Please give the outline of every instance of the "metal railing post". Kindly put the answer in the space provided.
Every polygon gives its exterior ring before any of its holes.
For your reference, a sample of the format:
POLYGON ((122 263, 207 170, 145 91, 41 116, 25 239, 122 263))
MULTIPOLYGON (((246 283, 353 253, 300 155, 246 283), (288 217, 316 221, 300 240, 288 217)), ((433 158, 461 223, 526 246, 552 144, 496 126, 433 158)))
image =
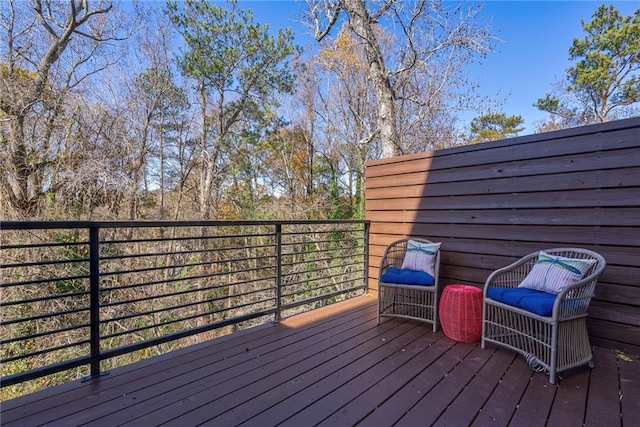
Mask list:
POLYGON ((91 353, 90 368, 90 377, 100 376, 100 294, 100 286, 99 251, 100 247, 99 242, 99 226, 94 224, 89 227, 89 255, 90 277, 90 349, 91 353))
POLYGON ((282 303, 282 288, 281 290, 282 282, 282 224, 278 222, 275 226, 276 250, 276 306, 275 321, 280 322, 282 315, 281 311, 282 303))
POLYGON ((363 276, 365 286, 364 287, 364 294, 368 294, 369 290, 369 244, 370 222, 364 222, 364 278, 363 276))

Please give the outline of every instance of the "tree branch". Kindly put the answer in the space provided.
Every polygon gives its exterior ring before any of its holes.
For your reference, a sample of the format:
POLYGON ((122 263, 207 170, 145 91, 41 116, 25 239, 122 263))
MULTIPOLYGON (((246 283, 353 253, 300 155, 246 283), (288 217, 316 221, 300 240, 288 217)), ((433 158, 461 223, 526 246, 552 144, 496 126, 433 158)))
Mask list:
POLYGON ((413 42, 413 38, 411 35, 412 30, 415 24, 422 13, 424 8, 424 0, 419 2, 417 8, 415 8, 409 23, 408 26, 404 24, 404 22, 396 9, 395 12, 397 20, 400 24, 404 33, 410 49, 411 55, 410 63, 404 67, 400 69, 389 72, 393 75, 398 75, 404 72, 413 68, 417 62, 418 53, 413 42))
MULTIPOLYGON (((389 1, 385 1, 385 2, 384 6, 380 8, 377 12, 371 15, 370 16, 370 22, 373 23, 378 23, 378 20, 395 4, 395 0, 391 0, 389 1)), ((422 0, 421 3, 425 3, 422 0)))
POLYGON ((327 16, 329 21, 323 31, 320 31, 320 20, 318 16, 318 5, 313 5, 309 4, 314 21, 315 32, 314 37, 318 42, 322 40, 325 36, 327 36, 337 21, 339 17, 340 13, 342 9, 340 2, 336 2, 335 4, 331 5, 327 5, 327 16))

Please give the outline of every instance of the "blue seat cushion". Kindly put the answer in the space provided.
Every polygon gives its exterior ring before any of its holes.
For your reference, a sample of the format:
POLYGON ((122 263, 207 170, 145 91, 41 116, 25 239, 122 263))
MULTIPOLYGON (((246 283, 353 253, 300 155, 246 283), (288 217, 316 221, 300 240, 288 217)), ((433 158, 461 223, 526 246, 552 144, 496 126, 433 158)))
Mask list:
POLYGON ((551 316, 555 299, 557 295, 537 290, 526 288, 509 288, 489 287, 487 291, 487 296, 492 299, 512 306, 517 307, 542 316, 551 316))
POLYGON ((389 267, 381 277, 381 281, 387 283, 403 284, 412 285, 433 286, 435 282, 434 277, 430 274, 422 271, 418 271, 405 268, 403 269, 395 267, 389 267))

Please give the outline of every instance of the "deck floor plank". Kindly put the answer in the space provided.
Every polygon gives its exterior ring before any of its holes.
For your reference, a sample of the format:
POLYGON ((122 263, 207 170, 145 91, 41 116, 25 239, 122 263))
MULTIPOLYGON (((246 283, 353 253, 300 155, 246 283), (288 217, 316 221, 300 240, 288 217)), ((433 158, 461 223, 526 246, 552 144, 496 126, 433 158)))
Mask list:
POLYGON ((599 348, 594 348, 594 357, 598 362, 595 368, 591 370, 585 418, 585 425, 597 427, 621 427, 620 388, 617 357, 613 351, 599 348))
MULTIPOLYGON (((219 401, 211 403, 187 415, 191 420, 195 416, 196 421, 204 422, 210 419, 212 414, 223 414, 212 421, 215 425, 217 421, 223 425, 235 425, 269 408, 274 402, 285 401, 285 409, 264 412, 260 419, 261 425, 275 425, 279 420, 270 420, 269 415, 279 418, 290 411, 292 407, 304 407, 309 399, 313 400, 326 391, 333 389, 337 384, 330 380, 340 381, 340 371, 346 377, 345 371, 349 369, 351 364, 357 364, 361 359, 366 358, 360 372, 365 372, 371 362, 367 360, 382 357, 376 353, 385 352, 385 343, 380 339, 374 322, 371 322, 372 329, 364 333, 360 333, 351 338, 340 343, 313 357, 301 359, 296 365, 290 366, 274 375, 264 378, 260 381, 248 385, 252 392, 259 390, 259 396, 247 400, 247 390, 234 393, 219 401), (231 408, 239 409, 230 413, 224 413, 231 408)), ((388 341, 406 340, 408 335, 421 333, 414 323, 405 322, 395 327, 388 325, 388 341)))
MULTIPOLYGON (((127 393, 131 395, 140 389, 148 389, 155 384, 162 384, 174 378, 187 375, 205 365, 212 359, 224 360, 237 355, 249 346, 255 348, 281 340, 280 345, 285 344, 287 339, 296 338, 293 329, 283 328, 280 332, 277 328, 258 327, 219 339, 206 342, 147 360, 138 364, 126 365, 103 376, 84 383, 79 381, 51 389, 43 390, 41 400, 33 400, 37 394, 25 396, 25 403, 17 408, 13 408, 10 401, 3 405, 3 420, 8 423, 16 414, 13 412, 17 409, 24 412, 21 416, 35 416, 38 412, 33 406, 45 407, 49 409, 48 414, 41 414, 57 421, 56 414, 69 415, 68 410, 64 405, 87 395, 87 386, 91 389, 92 401, 87 403, 93 406, 93 416, 98 416, 100 409, 95 407, 102 404, 108 409, 113 409, 110 401, 127 393), (46 398, 47 406, 43 405, 46 398), (51 392, 58 389, 57 393, 51 392)), ((350 316, 359 317, 371 317, 369 312, 355 311, 350 316)), ((152 390, 152 397, 157 395, 163 390, 159 387, 152 390)), ((344 320, 333 320, 341 325, 344 320)), ((321 329, 327 325, 320 325, 321 329)), ((313 332, 302 330, 307 333, 313 332)))
MULTIPOLYGON (((334 326, 352 327, 351 322, 367 322, 376 311, 366 304, 351 311, 341 312, 337 318, 329 306, 324 312, 325 316, 307 328, 296 328, 297 324, 306 325, 302 319, 294 319, 291 323, 293 327, 283 324, 266 325, 268 328, 256 328, 256 333, 249 332, 248 341, 242 333, 237 340, 230 336, 173 352, 174 357, 160 356, 162 363, 156 364, 154 358, 116 369, 109 374, 86 383, 75 382, 81 385, 78 389, 81 395, 65 396, 62 402, 59 396, 48 397, 49 391, 45 389, 48 399, 46 413, 41 413, 30 406, 24 416, 31 418, 44 418, 61 423, 71 422, 75 425, 90 422, 96 423, 99 418, 110 416, 107 424, 114 425, 111 420, 116 421, 119 416, 135 407, 139 407, 148 401, 158 405, 164 404, 169 397, 164 396, 181 384, 191 384, 199 379, 202 370, 210 368, 212 363, 222 372, 240 360, 250 357, 245 350, 249 348, 265 354, 294 343, 309 344, 306 340, 309 336, 317 337, 321 331, 329 331, 329 335, 335 333, 334 326), (86 387, 91 387, 90 399, 85 399, 86 405, 91 407, 92 411, 87 411, 85 407, 76 407, 82 414, 71 413, 68 408, 80 397, 87 395, 86 387), (136 372, 145 371, 147 380, 138 383, 136 372), (116 377, 123 381, 115 381, 116 377), (134 365, 139 369, 132 369, 134 365)), ((3 424, 11 421, 11 411, 6 418, 3 404, 3 424)), ((319 316, 316 312, 313 317, 319 316)))
MULTIPOLYGON (((294 411, 291 410, 291 406, 287 404, 288 409, 286 413, 280 408, 271 408, 269 411, 280 414, 274 421, 284 421, 282 425, 298 426, 307 423, 315 425, 321 422, 335 413, 341 413, 340 409, 360 394, 377 383, 381 377, 395 371, 409 361, 433 340, 433 334, 421 325, 417 325, 416 330, 412 330, 405 340, 386 340, 384 344, 385 352, 379 352, 377 357, 373 354, 363 357, 345 369, 341 369, 322 381, 326 386, 324 395, 318 393, 323 385, 319 383, 305 390, 304 399, 312 403, 302 406, 303 400, 299 406, 294 400, 294 411), (289 417, 282 416, 291 413, 289 417)), ((296 400, 303 394, 296 395, 296 400)), ((259 422, 253 424, 259 427, 259 422)))
POLYGON ((185 427, 198 425, 225 426, 318 425, 327 427, 399 425, 460 426, 471 425, 475 427, 523 425, 558 426, 632 426, 640 417, 640 359, 603 348, 594 349, 595 370, 581 367, 563 373, 557 385, 549 385, 547 375, 532 372, 522 357, 514 352, 494 346, 482 349, 479 343, 459 343, 431 330, 430 325, 399 319, 387 319, 376 325, 376 298, 363 297, 319 309, 275 323, 267 324, 115 369, 107 375, 84 382, 76 381, 1 403, 1 426, 137 426, 174 425, 185 427))
POLYGON ((433 388, 427 394, 423 395, 419 402, 398 421, 398 426, 434 425, 437 419, 441 417, 444 413, 462 392, 476 374, 488 361, 491 357, 491 352, 485 351, 476 346, 468 356, 463 358, 455 365, 453 369, 445 374, 442 380, 433 388))
POLYGON ((562 387, 557 387, 556 395, 549 416, 548 423, 554 425, 562 425, 568 427, 582 427, 584 424, 584 419, 586 408, 587 396, 590 374, 589 369, 580 368, 576 368, 576 372, 572 370, 561 376, 562 387))
POLYGON ((505 426, 509 424, 526 389, 530 381, 532 372, 526 363, 522 363, 520 356, 515 352, 511 364, 506 364, 503 368, 503 376, 498 382, 493 391, 489 396, 483 407, 472 424, 473 427, 487 426, 491 425, 500 426, 505 426))
POLYGON ((551 410, 554 401, 556 389, 556 385, 549 384, 547 375, 541 374, 532 376, 520 401, 517 405, 514 415, 511 422, 514 426, 535 425, 545 425, 551 410))
POLYGON ((621 408, 623 415, 623 425, 628 425, 640 423, 640 360, 636 357, 631 357, 621 352, 618 358, 620 381, 621 408))
MULTIPOLYGON (((376 410, 386 401, 391 398, 397 393, 412 379, 426 367, 435 362, 439 355, 450 349, 455 343, 440 334, 431 334, 431 341, 424 342, 424 346, 417 355, 394 371, 389 369, 374 386, 358 395, 353 400, 347 401, 351 396, 347 395, 344 400, 345 405, 322 422, 318 426, 333 427, 340 425, 354 425, 360 422, 376 410)), ((342 392, 337 398, 343 397, 342 392)))
POLYGON ((303 361, 313 357, 317 359, 328 357, 338 342, 355 339, 373 329, 370 310, 359 312, 356 318, 349 317, 334 319, 330 323, 332 327, 328 329, 311 327, 304 336, 295 336, 290 340, 275 340, 264 348, 255 349, 254 354, 244 357, 240 356, 206 365, 203 370, 190 374, 188 378, 182 378, 167 385, 166 399, 150 399, 144 403, 132 404, 127 410, 104 419, 104 425, 111 426, 123 423, 146 426, 155 425, 162 420, 173 420, 184 414, 189 417, 195 417, 191 412, 211 402, 221 408, 228 400, 230 395, 238 395, 248 398, 258 391, 257 381, 283 370, 287 370, 303 361), (219 367, 214 365, 219 363, 223 364, 219 367))
POLYGON ((233 378, 234 371, 232 368, 242 364, 259 366, 270 358, 279 358, 278 349, 290 346, 297 349, 308 345, 308 336, 330 337, 334 332, 332 325, 347 327, 358 319, 364 322, 369 321, 372 312, 368 309, 356 311, 346 319, 332 319, 325 323, 307 329, 297 330, 274 324, 271 333, 263 336, 255 336, 253 341, 231 341, 226 343, 229 347, 224 351, 210 354, 198 352, 197 357, 188 353, 173 360, 174 365, 164 366, 146 381, 136 382, 111 389, 108 394, 100 395, 100 402, 93 402, 93 410, 81 416, 71 414, 64 418, 57 418, 57 422, 65 423, 73 419, 74 423, 91 423, 95 425, 102 423, 112 426, 123 417, 129 421, 128 413, 139 415, 146 410, 155 411, 158 406, 164 406, 180 397, 182 393, 192 395, 216 384, 233 378), (210 382, 205 380, 215 375, 215 379, 210 382), (261 356, 265 357, 261 360, 256 360, 261 356))
MULTIPOLYGON (((424 395, 428 394, 444 377, 450 371, 473 350, 473 346, 466 345, 457 343, 449 349, 436 358, 434 362, 423 369, 402 388, 389 399, 379 406, 368 416, 362 420, 362 425, 367 426, 371 426, 394 425, 420 401, 424 395)), ((443 408, 430 407, 429 411, 441 411, 443 408)))
POLYGON ((489 396, 504 374, 503 367, 511 364, 515 357, 515 353, 502 348, 498 348, 485 365, 477 373, 470 382, 447 408, 445 412, 433 425, 438 427, 455 426, 466 426, 472 423, 484 405, 488 396, 489 396))

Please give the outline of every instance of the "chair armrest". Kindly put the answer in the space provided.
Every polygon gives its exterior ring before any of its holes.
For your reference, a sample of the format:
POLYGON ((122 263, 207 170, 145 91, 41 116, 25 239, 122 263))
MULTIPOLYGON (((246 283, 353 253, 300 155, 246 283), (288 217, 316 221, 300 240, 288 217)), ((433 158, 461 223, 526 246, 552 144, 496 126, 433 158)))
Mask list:
POLYGON ((402 265, 406 251, 407 241, 405 240, 401 240, 391 244, 386 249, 381 260, 379 270, 379 279, 383 275, 388 268, 392 266, 400 268, 402 265))
POLYGON ((563 319, 582 316, 586 315, 591 300, 595 293, 595 288, 599 274, 597 275, 591 275, 568 287, 559 293, 554 304, 553 315, 559 319, 563 319))

